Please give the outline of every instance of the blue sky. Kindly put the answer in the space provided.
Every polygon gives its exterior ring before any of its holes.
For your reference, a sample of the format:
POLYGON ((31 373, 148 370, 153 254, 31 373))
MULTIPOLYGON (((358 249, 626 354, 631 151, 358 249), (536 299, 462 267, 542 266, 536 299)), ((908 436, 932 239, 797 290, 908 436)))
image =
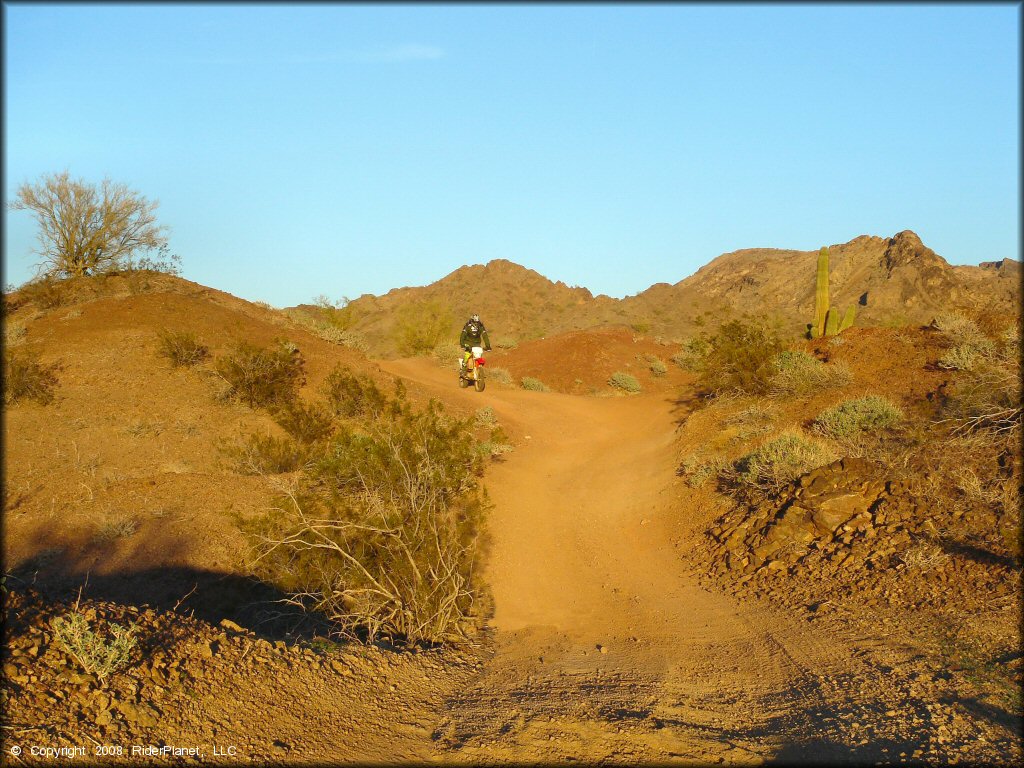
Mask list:
MULTIPOLYGON (((160 202, 158 213, 187 278, 250 299, 287 307, 324 293, 335 299, 431 282, 461 266, 504 257, 565 283, 620 297, 685 277, 721 253, 748 247, 813 249, 866 234, 888 236, 909 228, 953 264, 1020 257, 1020 8, 1016 5, 331 5, 73 5, 5 3, 5 197, 9 201, 20 184, 60 170, 97 183, 107 175, 160 202)), ((33 275, 36 224, 28 213, 5 210, 4 280, 17 286, 33 275)))

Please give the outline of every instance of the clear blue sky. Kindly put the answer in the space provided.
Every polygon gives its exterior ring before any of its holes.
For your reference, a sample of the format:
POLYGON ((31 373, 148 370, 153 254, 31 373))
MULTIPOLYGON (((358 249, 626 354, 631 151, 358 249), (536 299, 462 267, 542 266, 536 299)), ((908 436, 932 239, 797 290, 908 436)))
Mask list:
MULTIPOLYGON (((10 200, 19 184, 63 169, 92 182, 109 176, 156 200, 186 278, 250 299, 288 306, 323 293, 335 298, 430 283, 462 265, 507 258, 564 282, 621 298, 659 282, 676 282, 723 252, 749 247, 813 249, 865 234, 888 236, 909 228, 953 264, 1020 257, 1020 7, 1016 5, 431 5, 65 5, 5 3, 5 197, 10 200)), ((17 285, 32 276, 35 223, 27 212, 5 211, 5 282, 17 285)))

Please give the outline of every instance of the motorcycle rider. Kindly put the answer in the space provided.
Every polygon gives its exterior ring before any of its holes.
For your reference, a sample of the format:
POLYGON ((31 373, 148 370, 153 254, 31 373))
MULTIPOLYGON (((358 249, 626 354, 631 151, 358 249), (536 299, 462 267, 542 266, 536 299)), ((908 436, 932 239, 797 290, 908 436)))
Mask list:
POLYGON ((478 314, 473 314, 465 324, 460 335, 460 346, 464 352, 461 362, 461 369, 465 370, 471 355, 471 350, 473 346, 481 347, 486 351, 490 351, 491 347, 487 331, 478 314))

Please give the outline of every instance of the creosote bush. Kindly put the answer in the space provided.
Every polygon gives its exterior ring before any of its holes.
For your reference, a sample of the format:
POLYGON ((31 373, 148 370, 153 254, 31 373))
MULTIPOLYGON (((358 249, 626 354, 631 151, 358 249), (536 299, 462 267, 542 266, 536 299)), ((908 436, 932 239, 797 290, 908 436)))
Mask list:
POLYGON ((31 400, 43 405, 51 403, 54 399, 54 390, 57 383, 56 372, 59 368, 58 364, 44 365, 32 352, 16 351, 5 349, 3 363, 4 401, 5 405, 10 405, 22 400, 31 400))
POLYGON ((834 449, 821 441, 809 438, 796 431, 787 431, 742 457, 735 463, 736 477, 742 482, 768 490, 776 490, 809 471, 839 458, 834 449))
POLYGON ((304 380, 303 371, 304 360, 296 348, 282 344, 269 348, 260 348, 245 342, 240 342, 234 351, 217 359, 216 371, 228 384, 227 396, 238 399, 254 408, 278 406, 293 400, 304 380))
POLYGON ((322 404, 307 404, 297 399, 286 401, 272 409, 271 414, 275 421, 297 442, 304 445, 312 444, 327 438, 333 430, 334 424, 332 416, 328 409, 322 404))
POLYGON ((711 343, 703 336, 686 338, 681 345, 681 350, 670 359, 683 370, 694 373, 700 373, 703 369, 705 359, 711 351, 711 343))
POLYGON ((137 643, 136 634, 139 628, 134 622, 126 627, 110 622, 106 632, 101 633, 93 630, 88 619, 76 610, 62 617, 54 617, 50 622, 57 645, 74 658, 87 673, 94 674, 102 680, 127 666, 132 652, 137 643))
POLYGON ((309 447, 293 440, 259 433, 247 436, 235 444, 221 444, 220 451, 229 460, 236 471, 248 475, 271 475, 296 471, 305 464, 310 455, 309 447))
POLYGON ((636 393, 641 390, 641 386, 638 380, 632 375, 622 372, 614 372, 608 380, 609 385, 628 393, 636 393))
POLYGON ((326 615, 344 635, 372 641, 381 637, 411 645, 443 643, 466 637, 479 614, 481 591, 479 579, 486 497, 478 481, 482 456, 472 435, 473 421, 450 418, 436 402, 416 412, 399 392, 357 425, 343 420, 304 470, 297 491, 281 498, 273 511, 241 523, 260 543, 255 569, 259 575, 291 594, 291 602, 326 615))
POLYGON ((814 429, 821 434, 834 439, 855 437, 864 433, 871 433, 894 426, 904 418, 900 408, 885 397, 873 395, 863 397, 848 400, 824 410, 819 414, 814 423, 814 429))
POLYGON ((192 366, 201 363, 209 354, 208 348, 198 341, 194 333, 185 331, 173 331, 163 328, 158 334, 158 353, 170 360, 173 366, 192 366))
POLYGON ((550 391, 548 386, 538 379, 531 377, 523 377, 521 380, 521 385, 523 389, 532 391, 545 392, 550 391))
POLYGON ((404 398, 404 385, 396 379, 396 400, 391 401, 369 376, 353 374, 349 368, 338 366, 330 373, 325 382, 324 389, 327 409, 336 416, 344 418, 377 418, 404 398))
POLYGON ((768 391, 772 377, 776 374, 775 357, 782 349, 782 343, 775 332, 764 325, 742 320, 733 320, 722 325, 711 341, 711 348, 704 360, 702 379, 704 386, 717 394, 730 391, 736 391, 751 394, 763 394, 768 391))
POLYGON ((511 374, 507 369, 500 367, 494 367, 488 366, 486 375, 489 382, 496 382, 503 385, 509 386, 513 386, 513 380, 511 374))

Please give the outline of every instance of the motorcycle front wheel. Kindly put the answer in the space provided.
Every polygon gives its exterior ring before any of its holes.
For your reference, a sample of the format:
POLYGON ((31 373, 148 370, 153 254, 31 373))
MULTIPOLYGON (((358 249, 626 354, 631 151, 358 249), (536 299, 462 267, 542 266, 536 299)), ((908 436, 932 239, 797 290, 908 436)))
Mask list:
POLYGON ((485 388, 485 381, 482 379, 477 379, 474 383, 475 390, 478 392, 483 392, 485 388))
POLYGON ((459 387, 462 388, 466 388, 469 384, 468 380, 464 377, 460 375, 459 378, 459 387))

